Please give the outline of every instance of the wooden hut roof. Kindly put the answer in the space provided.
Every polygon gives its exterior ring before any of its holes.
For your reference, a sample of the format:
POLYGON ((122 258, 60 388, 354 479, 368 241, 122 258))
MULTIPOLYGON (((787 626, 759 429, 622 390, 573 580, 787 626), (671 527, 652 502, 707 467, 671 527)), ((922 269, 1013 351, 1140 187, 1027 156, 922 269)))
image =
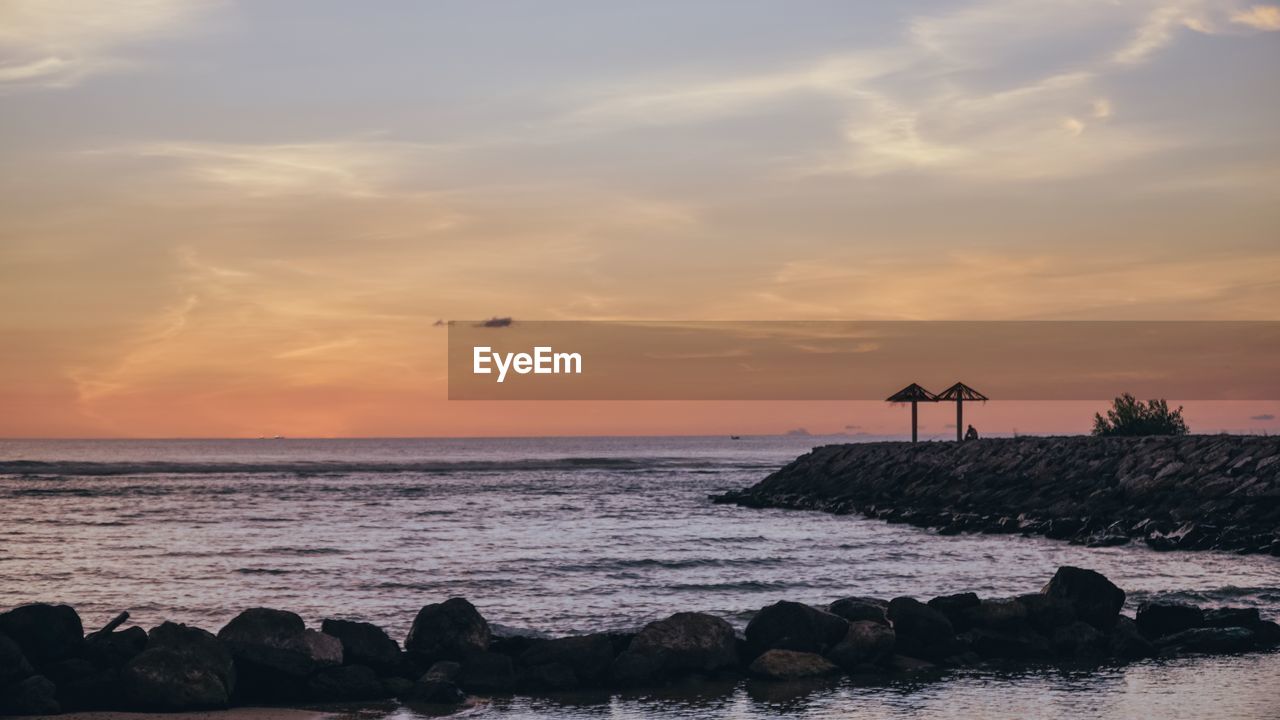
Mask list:
POLYGON ((917 402, 936 402, 940 398, 916 383, 912 383, 906 387, 889 397, 886 401, 894 403, 917 402))
POLYGON ((988 401, 988 397, 961 382, 958 382, 937 395, 937 400, 950 401, 962 400, 965 401, 988 401))

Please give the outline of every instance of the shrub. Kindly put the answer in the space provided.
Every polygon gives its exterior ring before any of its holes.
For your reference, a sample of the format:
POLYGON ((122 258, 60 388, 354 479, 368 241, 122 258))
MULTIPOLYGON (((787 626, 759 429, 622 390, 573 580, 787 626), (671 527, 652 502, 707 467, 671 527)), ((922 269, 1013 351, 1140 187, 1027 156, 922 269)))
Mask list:
POLYGON ((1114 399, 1112 408, 1108 410, 1105 418, 1101 413, 1096 414, 1092 434, 1096 436, 1175 436, 1188 434, 1189 430, 1182 416, 1182 406, 1171 412, 1165 399, 1151 400, 1145 403, 1136 399, 1133 395, 1127 393, 1114 399))

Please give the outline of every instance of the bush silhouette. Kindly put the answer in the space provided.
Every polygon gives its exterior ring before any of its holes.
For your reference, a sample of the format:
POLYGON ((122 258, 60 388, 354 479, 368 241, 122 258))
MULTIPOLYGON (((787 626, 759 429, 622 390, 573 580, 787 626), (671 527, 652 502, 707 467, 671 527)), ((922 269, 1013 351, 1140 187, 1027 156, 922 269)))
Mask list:
POLYGON ((1188 434, 1189 430, 1182 416, 1182 407, 1170 412, 1167 402, 1162 399, 1149 401, 1145 403, 1136 399, 1133 395, 1126 393, 1114 399, 1112 408, 1108 410, 1105 418, 1101 413, 1096 414, 1092 434, 1100 437, 1121 436, 1176 436, 1188 434))

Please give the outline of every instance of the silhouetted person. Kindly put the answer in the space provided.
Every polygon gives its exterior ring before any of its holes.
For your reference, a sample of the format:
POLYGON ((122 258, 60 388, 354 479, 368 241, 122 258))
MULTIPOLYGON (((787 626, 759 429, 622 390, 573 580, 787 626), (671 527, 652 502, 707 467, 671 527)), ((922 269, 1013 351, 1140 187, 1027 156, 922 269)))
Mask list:
POLYGON ((979 439, 979 435, 974 426, 971 424, 969 424, 963 439, 966 441, 975 440, 979 439))

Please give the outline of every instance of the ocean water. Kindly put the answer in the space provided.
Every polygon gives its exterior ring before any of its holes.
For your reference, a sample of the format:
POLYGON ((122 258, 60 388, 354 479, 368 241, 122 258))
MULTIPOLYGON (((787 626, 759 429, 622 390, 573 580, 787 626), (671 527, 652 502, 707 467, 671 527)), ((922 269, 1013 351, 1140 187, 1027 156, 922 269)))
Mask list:
MULTIPOLYGON (((707 494, 749 484, 825 439, 803 437, 430 440, 0 441, 0 608, 38 600, 73 604, 92 630, 123 609, 145 628, 169 618, 215 631, 244 607, 269 606, 293 610, 315 625, 328 616, 376 622, 401 640, 420 605, 464 595, 494 624, 557 633, 631 628, 680 610, 711 611, 741 628, 754 611, 781 598, 821 604, 848 595, 929 597, 964 590, 994 597, 1038 590, 1061 564, 1096 568, 1129 592, 1130 605, 1152 598, 1182 599, 1205 605, 1254 606, 1280 619, 1280 560, 1216 553, 1157 553, 1140 546, 1089 549, 1037 537, 949 535, 852 516, 712 505, 707 494)), ((649 717, 1107 717, 1280 717, 1280 653, 1148 662, 1100 669, 955 672, 938 680, 856 685, 846 679, 782 687, 750 682, 640 694, 495 699, 469 712, 484 717, 644 718, 649 717)))

